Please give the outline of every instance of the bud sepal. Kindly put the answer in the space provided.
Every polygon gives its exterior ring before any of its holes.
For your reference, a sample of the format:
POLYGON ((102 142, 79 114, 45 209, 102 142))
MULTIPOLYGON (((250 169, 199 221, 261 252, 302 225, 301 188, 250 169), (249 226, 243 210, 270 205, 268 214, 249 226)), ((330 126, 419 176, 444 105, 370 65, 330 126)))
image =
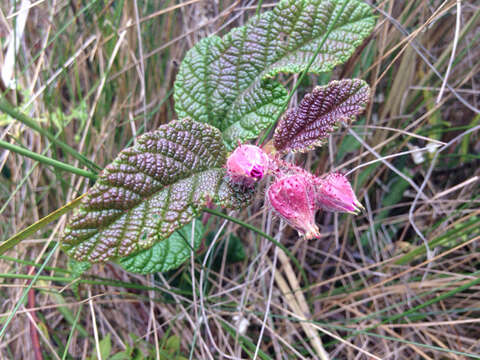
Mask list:
POLYGON ((321 179, 317 178, 315 182, 316 204, 318 207, 326 211, 339 212, 345 212, 357 215, 359 213, 364 209, 363 207, 356 197, 351 185, 347 179, 343 174, 337 172, 328 174, 325 178, 321 179))
POLYGON ((294 174, 278 179, 271 185, 267 191, 267 198, 270 205, 280 217, 307 239, 311 239, 320 237, 320 233, 315 221, 316 203, 315 205, 314 187, 309 178, 301 174, 294 174))

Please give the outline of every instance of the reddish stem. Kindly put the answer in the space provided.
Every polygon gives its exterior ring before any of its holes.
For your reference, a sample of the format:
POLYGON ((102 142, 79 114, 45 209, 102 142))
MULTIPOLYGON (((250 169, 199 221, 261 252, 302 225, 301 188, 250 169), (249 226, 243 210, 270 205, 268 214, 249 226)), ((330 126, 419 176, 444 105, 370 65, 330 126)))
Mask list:
MULTIPOLYGON (((34 310, 30 310, 31 319, 30 322, 30 334, 32 341, 35 356, 35 360, 43 360, 43 358, 39 340, 39 336, 36 325, 34 324, 38 324, 38 318, 34 310)), ((28 308, 35 308, 35 292, 33 288, 31 288, 28 293, 28 308)), ((33 267, 31 267, 29 272, 33 274, 35 272, 33 267)))

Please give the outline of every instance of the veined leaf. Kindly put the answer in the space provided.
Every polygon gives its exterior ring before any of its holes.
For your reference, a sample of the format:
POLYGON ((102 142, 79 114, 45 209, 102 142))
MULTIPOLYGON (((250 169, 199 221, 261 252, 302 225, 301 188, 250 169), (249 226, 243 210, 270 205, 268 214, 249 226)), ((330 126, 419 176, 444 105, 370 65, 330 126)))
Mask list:
POLYGON ((85 261, 81 262, 77 261, 73 259, 69 259, 68 266, 68 267, 71 271, 71 274, 73 278, 77 278, 81 276, 87 271, 91 268, 91 263, 85 261))
POLYGON ((188 52, 181 65, 175 84, 175 108, 180 117, 190 116, 195 120, 213 125, 221 130, 227 147, 233 148, 238 140, 242 141, 256 137, 273 122, 286 100, 287 94, 283 86, 270 79, 280 72, 295 73, 305 70, 313 55, 322 41, 323 36, 346 1, 346 6, 309 70, 314 73, 330 71, 334 66, 347 60, 354 50, 372 30, 375 20, 368 5, 358 0, 282 0, 272 11, 254 17, 247 25, 235 29, 222 38, 214 36, 204 39, 188 52))
POLYGON ((157 272, 164 272, 178 267, 188 259, 192 251, 195 252, 198 248, 200 244, 202 235, 204 230, 201 222, 195 221, 193 249, 191 244, 192 230, 192 224, 189 224, 176 231, 166 239, 156 243, 150 248, 120 259, 120 264, 126 271, 144 274, 149 274, 157 272))
POLYGON ((295 151, 304 152, 309 150, 313 147, 322 145, 326 140, 327 136, 333 131, 339 122, 347 122, 363 111, 368 100, 370 91, 369 87, 364 81, 356 79, 345 79, 347 80, 333 81, 325 86, 316 87, 313 92, 306 95, 297 107, 287 111, 281 119, 275 131, 274 138, 274 145, 277 150, 281 152, 295 151))
POLYGON ((201 208, 211 200, 222 206, 237 208, 247 205, 251 193, 237 188, 226 180, 224 167, 227 153, 222 141, 220 132, 212 126, 187 119, 179 121, 174 121, 138 138, 137 144, 120 152, 116 159, 102 171, 97 182, 89 191, 66 228, 63 239, 63 247, 67 253, 78 261, 98 262, 121 257, 149 248, 155 243, 167 239, 173 232, 191 221, 201 208))

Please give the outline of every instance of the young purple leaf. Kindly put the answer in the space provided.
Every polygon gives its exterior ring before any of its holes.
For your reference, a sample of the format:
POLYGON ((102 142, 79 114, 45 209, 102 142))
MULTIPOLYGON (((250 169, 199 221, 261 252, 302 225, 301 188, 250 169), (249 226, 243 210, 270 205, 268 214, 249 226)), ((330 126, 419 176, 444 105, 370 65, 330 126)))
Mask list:
POLYGON ((357 79, 344 79, 346 80, 333 81, 325 86, 317 87, 310 93, 306 95, 297 107, 287 111, 281 119, 276 129, 274 136, 274 145, 277 150, 281 152, 295 151, 302 152, 308 151, 315 146, 321 146, 325 141, 328 135, 333 132, 338 123, 354 119, 354 116, 360 114, 364 109, 369 97, 369 87, 364 81, 357 79))
POLYGON ((257 182, 261 180, 268 171, 269 163, 269 159, 266 153, 260 147, 246 144, 238 146, 228 158, 226 164, 227 172, 233 182, 239 185, 243 185, 248 187, 252 187, 257 182))
POLYGON ((291 226, 307 239, 312 239, 320 236, 319 230, 315 223, 315 215, 316 207, 314 193, 315 195, 314 187, 307 177, 302 174, 297 174, 282 178, 274 182, 269 188, 267 192, 267 197, 270 204, 280 217, 281 217, 291 226))
POLYGON ((363 209, 363 207, 356 197, 350 184, 344 175, 337 173, 332 173, 327 175, 324 179, 318 179, 316 186, 316 203, 318 207, 326 211, 341 212, 356 214, 363 209))

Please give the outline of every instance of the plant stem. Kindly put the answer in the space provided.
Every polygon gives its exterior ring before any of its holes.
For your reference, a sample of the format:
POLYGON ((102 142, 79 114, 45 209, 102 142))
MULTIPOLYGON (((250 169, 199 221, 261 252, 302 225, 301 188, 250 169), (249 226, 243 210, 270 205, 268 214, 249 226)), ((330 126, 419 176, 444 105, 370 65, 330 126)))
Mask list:
POLYGON ((34 130, 40 134, 44 136, 53 143, 58 146, 67 153, 80 161, 92 171, 95 173, 102 169, 101 168, 74 149, 65 143, 58 139, 52 134, 41 127, 32 119, 24 114, 18 111, 6 101, 4 99, 0 99, 0 110, 34 130))
MULTIPOLYGON (((38 280, 51 281, 62 283, 69 284, 77 280, 79 284, 97 285, 119 287, 127 289, 143 290, 148 291, 152 290, 165 295, 173 293, 185 296, 191 293, 177 289, 169 288, 171 289, 165 289, 158 286, 152 286, 148 287, 140 284, 119 281, 100 278, 101 279, 89 278, 54 276, 41 275, 37 277, 38 280)), ((34 278, 34 275, 14 273, 0 273, 0 279, 24 279, 28 280, 34 278)), ((169 303, 166 299, 164 303, 169 303)))
POLYGON ((31 151, 23 147, 18 146, 10 143, 0 139, 0 147, 17 153, 35 160, 75 174, 94 180, 98 179, 97 178, 97 174, 81 169, 77 168, 65 163, 59 161, 31 151))

